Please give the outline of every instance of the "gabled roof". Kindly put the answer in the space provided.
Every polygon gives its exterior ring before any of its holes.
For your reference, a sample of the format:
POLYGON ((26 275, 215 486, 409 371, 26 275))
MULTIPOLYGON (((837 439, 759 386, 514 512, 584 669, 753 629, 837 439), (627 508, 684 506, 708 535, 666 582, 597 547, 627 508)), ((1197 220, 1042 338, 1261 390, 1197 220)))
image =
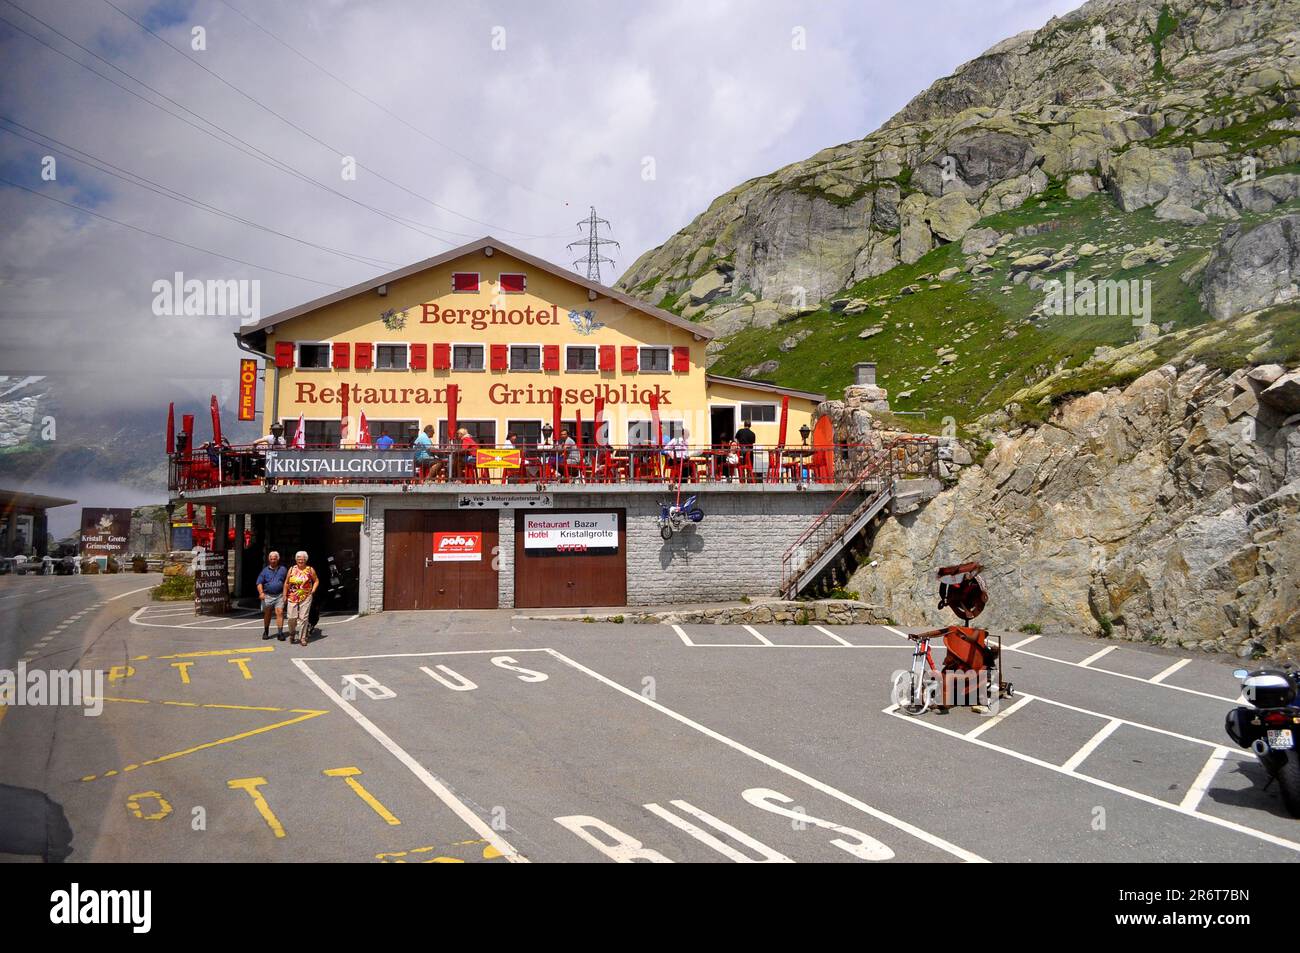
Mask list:
POLYGON ((714 338, 714 331, 609 287, 599 284, 538 257, 496 240, 489 235, 475 241, 413 264, 266 317, 253 324, 239 328, 236 336, 243 339, 291 319, 364 293, 372 292, 379 287, 419 273, 489 247, 579 286, 670 324, 689 331, 705 340, 714 338))
POLYGON ((757 390, 809 399, 819 403, 826 401, 826 395, 802 391, 785 387, 768 382, 750 380, 741 378, 735 378, 712 374, 706 374, 706 383, 714 383, 727 384, 751 388, 757 390))

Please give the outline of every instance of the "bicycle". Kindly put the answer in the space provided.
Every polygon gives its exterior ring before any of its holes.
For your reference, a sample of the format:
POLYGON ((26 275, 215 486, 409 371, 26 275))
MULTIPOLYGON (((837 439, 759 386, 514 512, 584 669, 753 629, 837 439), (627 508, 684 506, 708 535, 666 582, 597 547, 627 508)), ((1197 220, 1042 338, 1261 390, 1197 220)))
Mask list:
POLYGON ((926 712, 934 703, 940 691, 940 674, 931 654, 930 641, 934 631, 908 635, 909 639, 916 643, 909 670, 895 672, 891 687, 891 699, 901 713, 916 717, 926 712))

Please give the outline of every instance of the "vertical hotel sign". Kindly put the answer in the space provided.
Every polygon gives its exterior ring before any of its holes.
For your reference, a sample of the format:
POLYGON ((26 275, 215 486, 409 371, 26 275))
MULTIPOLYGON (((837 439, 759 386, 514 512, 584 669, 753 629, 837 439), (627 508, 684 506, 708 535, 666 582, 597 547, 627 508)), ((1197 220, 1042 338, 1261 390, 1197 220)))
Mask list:
POLYGON ((240 363, 239 384, 238 421, 252 421, 256 419, 256 403, 257 361, 252 359, 242 359, 240 363))

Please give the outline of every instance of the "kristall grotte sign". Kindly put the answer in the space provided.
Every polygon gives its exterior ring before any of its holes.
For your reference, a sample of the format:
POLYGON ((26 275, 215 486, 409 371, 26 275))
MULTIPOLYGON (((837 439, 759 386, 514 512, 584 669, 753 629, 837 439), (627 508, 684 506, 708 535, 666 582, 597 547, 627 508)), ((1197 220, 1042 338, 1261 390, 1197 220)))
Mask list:
POLYGON ((536 554, 559 553, 613 554, 618 553, 618 513, 528 513, 523 516, 525 549, 536 554))

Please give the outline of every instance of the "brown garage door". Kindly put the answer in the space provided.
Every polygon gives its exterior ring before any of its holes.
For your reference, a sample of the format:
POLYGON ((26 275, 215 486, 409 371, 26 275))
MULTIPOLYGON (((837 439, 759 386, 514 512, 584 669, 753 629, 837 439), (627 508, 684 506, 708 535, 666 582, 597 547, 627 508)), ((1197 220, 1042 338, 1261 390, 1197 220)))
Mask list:
POLYGON ((627 605, 626 525, 625 509, 607 510, 515 511, 515 603, 516 607, 578 607, 627 605), (581 533, 571 536, 561 531, 549 530, 549 538, 536 540, 532 546, 527 545, 525 525, 527 519, 553 519, 557 524, 569 518, 585 516, 598 535, 616 519, 617 543, 608 538, 594 538, 594 545, 566 542, 570 538, 581 539, 581 533))
POLYGON ((447 609, 496 608, 498 604, 497 572, 494 566, 494 553, 499 541, 497 511, 421 510, 389 510, 385 518, 385 558, 384 609, 447 609))

